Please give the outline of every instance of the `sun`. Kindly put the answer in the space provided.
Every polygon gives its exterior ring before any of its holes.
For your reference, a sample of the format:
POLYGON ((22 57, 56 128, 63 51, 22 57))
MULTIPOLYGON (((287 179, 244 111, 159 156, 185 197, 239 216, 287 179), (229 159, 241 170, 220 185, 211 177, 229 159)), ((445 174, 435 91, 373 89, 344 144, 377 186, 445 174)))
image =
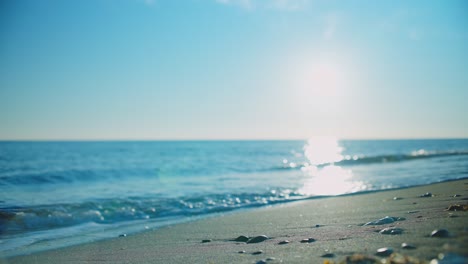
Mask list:
POLYGON ((331 62, 317 62, 308 67, 304 72, 304 81, 302 89, 304 89, 304 93, 311 96, 326 97, 333 97, 338 96, 342 93, 343 81, 344 77, 339 65, 335 64, 331 62))

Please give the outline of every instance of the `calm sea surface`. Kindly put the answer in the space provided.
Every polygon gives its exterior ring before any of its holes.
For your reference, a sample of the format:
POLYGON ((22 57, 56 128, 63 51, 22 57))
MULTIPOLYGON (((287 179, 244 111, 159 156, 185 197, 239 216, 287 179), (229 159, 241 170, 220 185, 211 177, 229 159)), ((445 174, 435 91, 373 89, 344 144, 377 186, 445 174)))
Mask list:
POLYGON ((418 185, 468 177, 468 139, 436 140, 337 140, 330 138, 318 138, 305 141, 147 141, 113 142, 0 142, 0 255, 13 255, 91 241, 154 228, 164 225, 237 209, 263 206, 297 200, 319 195, 336 195, 371 190, 377 190, 418 185))

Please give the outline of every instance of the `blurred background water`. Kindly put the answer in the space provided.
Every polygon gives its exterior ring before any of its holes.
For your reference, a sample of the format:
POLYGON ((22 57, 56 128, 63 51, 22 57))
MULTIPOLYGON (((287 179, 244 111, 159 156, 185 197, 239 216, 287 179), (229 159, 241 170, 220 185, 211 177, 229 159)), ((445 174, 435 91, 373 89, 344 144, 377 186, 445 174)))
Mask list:
POLYGON ((127 232, 136 232, 169 224, 242 208, 250 208, 309 198, 319 195, 336 195, 355 192, 412 186, 468 177, 468 139, 426 140, 339 140, 332 138, 313 138, 305 141, 167 141, 17 142, 0 142, 0 253, 4 255, 14 255, 48 248, 52 248, 117 236, 127 232))

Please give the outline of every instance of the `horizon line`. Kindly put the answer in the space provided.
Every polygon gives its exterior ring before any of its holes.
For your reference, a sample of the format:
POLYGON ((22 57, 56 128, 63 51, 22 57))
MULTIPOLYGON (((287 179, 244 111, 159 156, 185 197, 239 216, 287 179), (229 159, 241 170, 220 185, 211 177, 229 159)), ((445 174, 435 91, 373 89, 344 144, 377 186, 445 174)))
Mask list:
POLYGON ((457 140, 468 139, 468 137, 397 137, 391 137, 387 138, 383 137, 368 138, 362 137, 343 137, 343 138, 331 136, 313 136, 315 137, 299 138, 101 138, 70 138, 58 139, 60 138, 50 139, 33 138, 27 139, 0 139, 0 142, 132 142, 147 142, 154 141, 164 142, 187 141, 185 142, 194 141, 306 141, 312 138, 334 138, 338 140, 370 140, 368 141, 377 140, 451 140, 457 140))

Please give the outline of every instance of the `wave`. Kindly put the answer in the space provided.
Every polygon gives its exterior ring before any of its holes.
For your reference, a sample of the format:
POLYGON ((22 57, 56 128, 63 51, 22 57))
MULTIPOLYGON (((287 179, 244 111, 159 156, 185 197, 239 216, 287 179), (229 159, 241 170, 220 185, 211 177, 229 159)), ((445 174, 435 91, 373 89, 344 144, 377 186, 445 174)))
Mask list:
MULTIPOLYGON (((468 151, 459 151, 431 152, 420 150, 421 151, 416 151, 409 154, 391 154, 387 155, 365 156, 354 156, 346 155, 340 160, 336 162, 331 162, 318 164, 314 165, 318 167, 323 167, 331 165, 344 166, 356 166, 361 165, 380 164, 389 163, 402 162, 425 159, 441 158, 445 157, 458 156, 468 156, 468 151)), ((292 162, 279 167, 275 167, 271 170, 296 169, 300 169, 300 168, 312 165, 306 162, 302 162, 296 163, 292 162)))
POLYGON ((104 180, 117 179, 115 180, 131 177, 146 177, 150 176, 154 178, 159 176, 159 171, 155 169, 73 169, 71 170, 61 170, 37 172, 19 172, 5 173, 5 175, 0 177, 0 186, 17 185, 33 185, 48 184, 63 183, 88 182, 104 180))
MULTIPOLYGON (((206 168, 195 168, 175 167, 170 169, 169 171, 156 168, 131 168, 109 169, 83 169, 61 170, 35 171, 29 168, 25 168, 24 171, 19 170, 11 171, 1 170, 0 179, 0 186, 17 186, 51 184, 63 184, 83 183, 99 181, 106 181, 141 178, 148 178, 155 179, 164 175, 174 177, 180 176, 187 177, 201 175, 214 175, 234 173, 246 174, 260 172, 271 172, 285 170, 295 170, 312 165, 305 161, 283 163, 279 166, 264 164, 229 164, 229 168, 224 164, 213 163, 206 168)), ((428 151, 421 150, 406 154, 394 154, 370 156, 346 155, 340 161, 318 164, 314 166, 323 167, 331 165, 344 166, 352 166, 404 162, 415 160, 462 156, 468 156, 468 151, 428 151)))
POLYGON ((230 211, 236 209, 262 206, 306 198, 302 194, 286 189, 275 189, 264 193, 213 194, 209 195, 201 194, 188 197, 169 198, 165 197, 133 197, 95 200, 79 203, 69 203, 37 206, 13 207, 0 207, 0 235, 12 235, 36 231, 67 227, 86 223, 113 224, 126 221, 160 219, 165 217, 184 216, 193 216, 230 211))

